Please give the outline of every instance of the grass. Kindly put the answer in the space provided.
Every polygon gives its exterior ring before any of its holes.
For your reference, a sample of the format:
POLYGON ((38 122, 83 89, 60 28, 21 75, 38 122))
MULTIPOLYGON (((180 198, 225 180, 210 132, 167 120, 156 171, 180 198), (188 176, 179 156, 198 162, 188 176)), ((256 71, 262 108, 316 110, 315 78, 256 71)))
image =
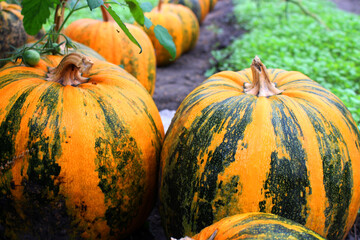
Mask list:
POLYGON ((316 14, 327 27, 323 25, 310 16, 303 13, 297 5, 289 3, 286 10, 286 1, 276 0, 259 1, 249 0, 233 0, 235 5, 234 12, 240 25, 249 31, 225 49, 213 52, 214 59, 212 68, 207 71, 208 76, 218 71, 225 70, 237 71, 249 67, 251 62, 255 55, 259 56, 268 68, 279 68, 290 70, 300 71, 319 83, 339 97, 349 109, 358 125, 360 127, 360 25, 360 16, 339 10, 332 2, 325 0, 302 0, 302 5, 312 13, 316 14))

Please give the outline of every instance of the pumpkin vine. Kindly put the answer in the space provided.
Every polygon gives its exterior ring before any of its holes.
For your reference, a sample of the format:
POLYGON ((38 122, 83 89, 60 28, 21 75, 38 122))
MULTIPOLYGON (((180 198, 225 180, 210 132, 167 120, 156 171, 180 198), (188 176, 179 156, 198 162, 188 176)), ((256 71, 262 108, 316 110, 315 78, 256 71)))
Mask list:
MULTIPOLYGON (((30 65, 24 59, 25 53, 30 50, 36 51, 41 55, 49 54, 56 55, 62 55, 67 54, 69 49, 76 49, 76 45, 73 44, 70 38, 66 37, 62 32, 64 25, 72 14, 76 11, 89 7, 92 10, 98 7, 102 7, 102 11, 106 11, 114 20, 131 41, 139 47, 141 54, 142 50, 142 47, 135 38, 118 15, 109 4, 114 2, 105 2, 102 0, 88 0, 86 5, 78 7, 79 0, 76 0, 74 4, 70 7, 66 0, 22 0, 22 12, 20 13, 24 15, 23 24, 26 32, 31 35, 34 35, 40 31, 43 25, 50 16, 49 8, 54 8, 54 23, 48 31, 38 40, 32 44, 28 44, 18 48, 13 47, 13 52, 9 52, 10 56, 6 58, 0 59, 0 66, 7 61, 25 63, 25 65, 30 65), (64 16, 66 7, 70 8, 68 14, 64 16)), ((124 0, 135 20, 139 24, 143 26, 152 24, 150 20, 145 18, 144 13, 137 0, 124 0)), ((173 55, 174 49, 174 45, 168 44, 168 42, 172 42, 172 38, 167 30, 161 32, 158 38, 162 39, 162 43, 167 50, 173 55)), ((117 2, 114 3, 124 5, 117 2)))

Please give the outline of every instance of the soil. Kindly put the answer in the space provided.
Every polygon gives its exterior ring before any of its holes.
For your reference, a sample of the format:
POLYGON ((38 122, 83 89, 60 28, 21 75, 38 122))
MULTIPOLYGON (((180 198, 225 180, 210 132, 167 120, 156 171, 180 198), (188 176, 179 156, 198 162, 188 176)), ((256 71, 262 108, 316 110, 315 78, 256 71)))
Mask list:
POLYGON ((205 71, 210 67, 211 51, 223 48, 227 46, 236 38, 243 34, 244 30, 240 29, 235 22, 236 20, 232 10, 233 6, 231 0, 219 0, 212 11, 206 17, 200 26, 200 34, 196 45, 193 49, 186 53, 182 54, 180 58, 165 67, 157 67, 157 73, 155 91, 153 97, 159 110, 167 109, 170 110, 176 110, 184 98, 197 86, 207 78, 204 75, 205 71))
MULTIPOLYGON (((157 76, 155 92, 153 96, 155 102, 159 110, 176 110, 187 95, 202 82, 207 78, 204 75, 206 70, 210 68, 211 51, 221 49, 227 47, 235 38, 239 37, 246 32, 237 26, 235 18, 232 11, 233 7, 232 0, 219 0, 214 8, 206 17, 200 28, 200 35, 196 46, 190 51, 184 54, 174 62, 166 67, 157 67, 157 76)), ((145 225, 134 234, 127 238, 127 240, 166 240, 167 238, 161 225, 161 221, 157 206, 155 206, 145 225)), ((333 0, 340 9, 358 14, 360 14, 360 0, 333 0)), ((360 219, 347 237, 347 240, 360 239, 356 234, 356 229, 360 234, 360 219)))

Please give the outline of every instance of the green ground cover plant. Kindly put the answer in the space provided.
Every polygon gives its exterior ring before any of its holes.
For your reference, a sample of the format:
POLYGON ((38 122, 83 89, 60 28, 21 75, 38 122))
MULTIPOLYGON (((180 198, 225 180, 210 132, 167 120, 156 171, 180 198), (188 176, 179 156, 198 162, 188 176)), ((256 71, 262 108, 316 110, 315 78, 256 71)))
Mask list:
POLYGON ((214 59, 212 63, 212 68, 207 71, 208 76, 216 72, 223 70, 237 71, 249 67, 254 56, 258 55, 268 68, 281 68, 287 70, 300 71, 330 90, 342 100, 351 112, 355 120, 360 128, 360 16, 339 10, 332 2, 325 0, 301 0, 302 8, 290 1, 272 0, 263 1, 259 0, 234 0, 234 12, 240 25, 248 31, 225 49, 212 52, 214 59), (302 10, 308 11, 309 15, 302 10))

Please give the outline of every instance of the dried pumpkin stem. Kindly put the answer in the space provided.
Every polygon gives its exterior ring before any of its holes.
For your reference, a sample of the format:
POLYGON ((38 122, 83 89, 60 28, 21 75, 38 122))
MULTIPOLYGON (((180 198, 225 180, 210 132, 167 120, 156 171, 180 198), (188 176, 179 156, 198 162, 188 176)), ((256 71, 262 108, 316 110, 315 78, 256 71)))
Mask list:
POLYGON ((267 97, 280 94, 283 90, 281 90, 275 87, 275 84, 271 82, 267 71, 266 67, 257 56, 253 59, 251 66, 253 81, 252 83, 245 83, 245 88, 244 90, 246 94, 248 94, 267 97))
POLYGON ((47 80, 60 83, 65 86, 67 85, 76 86, 80 84, 88 81, 88 78, 82 76, 82 74, 87 74, 92 67, 93 63, 89 58, 79 53, 74 52, 69 54, 64 57, 57 67, 50 69, 47 75, 47 80))

